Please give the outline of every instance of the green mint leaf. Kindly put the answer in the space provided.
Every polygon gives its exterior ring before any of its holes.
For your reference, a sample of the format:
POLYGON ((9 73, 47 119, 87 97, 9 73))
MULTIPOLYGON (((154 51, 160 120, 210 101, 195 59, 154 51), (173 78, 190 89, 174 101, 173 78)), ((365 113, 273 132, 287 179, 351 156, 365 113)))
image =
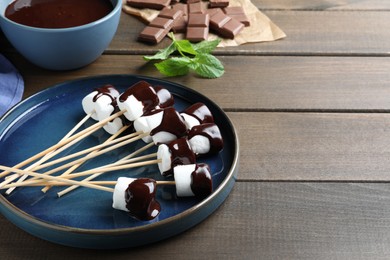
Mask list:
POLYGON ((158 51, 155 55, 149 56, 145 56, 143 57, 144 59, 149 61, 152 60, 164 60, 168 58, 172 53, 176 51, 176 46, 173 41, 169 46, 165 48, 158 51))
POLYGON ((195 70, 196 73, 202 77, 209 78, 216 78, 221 77, 224 73, 224 67, 220 61, 214 56, 210 54, 206 54, 200 53, 194 59, 193 63, 190 64, 190 67, 195 70))
POLYGON ((196 51, 199 53, 210 53, 217 47, 221 40, 219 39, 215 39, 217 40, 209 41, 202 41, 198 43, 192 45, 195 51, 196 51))
POLYGON ((187 74, 189 71, 189 66, 192 62, 190 58, 186 57, 173 57, 160 62, 155 64, 156 68, 160 71, 159 72, 166 76, 178 76, 187 74))
POLYGON ((184 53, 188 53, 189 54, 196 55, 198 51, 194 50, 193 46, 190 41, 186 40, 174 40, 174 43, 178 51, 184 56, 183 52, 184 53))

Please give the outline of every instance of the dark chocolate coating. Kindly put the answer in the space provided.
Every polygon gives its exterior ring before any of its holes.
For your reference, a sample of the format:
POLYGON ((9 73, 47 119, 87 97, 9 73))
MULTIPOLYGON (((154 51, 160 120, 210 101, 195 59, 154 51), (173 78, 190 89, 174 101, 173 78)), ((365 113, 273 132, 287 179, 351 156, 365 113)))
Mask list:
POLYGON ((203 136, 209 139, 210 143, 210 149, 209 154, 213 154, 217 153, 223 149, 223 139, 220 130, 216 124, 212 123, 205 123, 207 124, 203 124, 196 126, 195 126, 190 130, 188 134, 188 138, 189 140, 194 137, 194 136, 199 135, 203 136))
POLYGON ((126 207, 129 211, 129 214, 133 217, 140 220, 151 220, 158 216, 161 210, 161 207, 159 203, 155 198, 157 185, 155 179, 145 178, 139 178, 130 183, 128 187, 125 192, 126 207))
POLYGON ((213 189, 212 184, 212 178, 210 173, 210 169, 208 165, 203 163, 200 163, 196 165, 195 171, 191 173, 192 180, 191 185, 191 189, 195 196, 201 199, 205 198, 211 194, 213 189))
POLYGON ((163 132, 162 131, 170 133, 174 135, 178 138, 179 138, 186 134, 187 129, 183 120, 179 113, 172 107, 170 107, 163 109, 164 112, 161 124, 155 128, 151 130, 150 135, 152 136, 159 132, 163 132))
POLYGON ((159 103, 159 99, 155 91, 151 85, 145 81, 138 81, 140 82, 136 83, 130 87, 119 97, 119 101, 122 102, 126 101, 129 96, 133 95, 138 101, 142 102, 143 106, 144 106, 143 111, 145 113, 154 109, 159 103))
POLYGON ((170 107, 174 105, 174 99, 172 94, 166 89, 161 86, 154 86, 154 88, 156 92, 159 99, 159 107, 162 108, 170 107))
POLYGON ((173 168, 178 165, 182 165, 195 164, 196 162, 196 156, 192 150, 186 138, 180 138, 173 141, 168 144, 167 145, 171 153, 171 168, 169 171, 162 173, 162 175, 167 176, 173 174, 173 168))
POLYGON ((32 1, 30 0, 18 0, 11 3, 6 9, 5 16, 11 20, 17 23, 29 26, 41 28, 66 28, 78 26, 96 21, 110 13, 113 9, 111 1, 105 0, 37 0, 32 1))
POLYGON ((112 102, 114 102, 115 101, 117 96, 119 96, 119 93, 117 89, 113 86, 109 84, 107 84, 102 87, 96 88, 93 90, 98 92, 93 98, 93 102, 96 102, 101 96, 105 95, 111 98, 112 102))
POLYGON ((207 123, 214 123, 214 119, 212 114, 208 107, 204 104, 199 102, 192 105, 183 111, 182 113, 184 113, 192 116, 199 120, 200 124, 207 123))

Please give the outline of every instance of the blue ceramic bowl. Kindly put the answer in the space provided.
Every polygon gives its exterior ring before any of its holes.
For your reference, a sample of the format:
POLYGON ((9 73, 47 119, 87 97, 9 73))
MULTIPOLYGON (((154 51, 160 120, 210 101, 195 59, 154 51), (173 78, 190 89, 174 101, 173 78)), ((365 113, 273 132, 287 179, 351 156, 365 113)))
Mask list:
POLYGON ((0 25, 3 32, 12 45, 28 60, 38 66, 52 70, 67 70, 79 68, 88 65, 98 58, 108 46, 114 36, 118 26, 121 12, 122 0, 111 0, 114 10, 106 16, 94 22, 85 25, 61 29, 52 29, 31 27, 16 23, 5 17, 5 9, 14 0, 4 0, 0 2, 0 25))

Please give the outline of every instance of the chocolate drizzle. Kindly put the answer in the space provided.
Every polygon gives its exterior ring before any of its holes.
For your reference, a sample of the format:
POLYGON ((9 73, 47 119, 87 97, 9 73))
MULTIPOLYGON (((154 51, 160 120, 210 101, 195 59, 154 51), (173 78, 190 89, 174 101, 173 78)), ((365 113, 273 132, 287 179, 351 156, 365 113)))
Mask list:
POLYGON ((98 88, 96 88, 93 90, 98 92, 93 98, 93 102, 96 102, 101 96, 105 95, 111 98, 112 101, 116 103, 116 97, 119 96, 119 93, 117 89, 113 86, 109 84, 107 84, 102 87, 98 88))
POLYGON ((208 123, 214 123, 214 119, 213 116, 211 112, 205 104, 199 102, 192 105, 186 109, 181 113, 184 113, 190 115, 196 118, 201 123, 199 124, 208 123))
POLYGON ((191 188, 192 192, 194 193, 196 197, 203 199, 210 195, 212 192, 212 178, 210 173, 210 169, 208 165, 203 163, 200 163, 196 165, 195 171, 192 172, 191 177, 192 177, 191 188))
POLYGON ((174 105, 174 99, 172 94, 166 89, 161 86, 154 86, 154 88, 156 92, 159 99, 159 107, 162 108, 170 107, 174 105))
POLYGON ((159 99, 155 91, 151 85, 145 81, 139 81, 139 82, 135 84, 130 87, 121 95, 120 94, 119 101, 121 102, 125 102, 132 94, 138 101, 142 102, 144 109, 143 107, 143 112, 145 113, 154 109, 158 106, 159 102, 159 99))
POLYGON ((161 122, 160 125, 155 128, 151 130, 150 135, 152 136, 159 132, 165 131, 174 135, 178 138, 183 136, 186 132, 187 130, 184 122, 182 118, 178 112, 172 107, 168 107, 168 108, 163 109, 163 117, 161 122))
POLYGON ((168 171, 163 173, 164 176, 171 175, 173 172, 173 168, 178 165, 182 165, 195 164, 196 162, 196 157, 189 144, 186 138, 180 138, 173 141, 168 144, 167 145, 171 153, 171 169, 168 171))
POLYGON ((188 138, 189 140, 194 137, 194 136, 199 135, 203 136, 209 139, 210 143, 210 149, 209 153, 212 154, 217 153, 222 150, 224 144, 223 143, 223 139, 220 131, 217 125, 213 123, 206 123, 208 124, 203 124, 195 126, 190 130, 188 134, 188 138))
POLYGON ((151 220, 158 216, 161 210, 161 207, 159 203, 155 198, 157 185, 155 179, 145 178, 139 178, 130 183, 128 187, 125 192, 126 207, 129 211, 130 215, 140 220, 151 220))

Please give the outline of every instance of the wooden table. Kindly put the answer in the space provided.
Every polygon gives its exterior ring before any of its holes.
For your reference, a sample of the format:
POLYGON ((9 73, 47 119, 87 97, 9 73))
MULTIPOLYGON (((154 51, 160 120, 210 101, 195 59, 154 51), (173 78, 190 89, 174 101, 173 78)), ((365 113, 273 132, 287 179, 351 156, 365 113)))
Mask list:
MULTIPOLYGON (((144 259, 148 258, 163 259, 219 258, 238 259, 333 259, 390 258, 390 252, 390 94, 390 2, 386 0, 341 1, 333 0, 253 0, 252 2, 287 33, 287 38, 279 41, 219 49, 214 52, 226 67, 226 73, 222 78, 211 80, 201 79, 192 75, 168 79, 185 85, 209 97, 225 110, 237 128, 241 142, 240 167, 237 182, 228 198, 217 211, 197 226, 177 236, 155 244, 126 250, 99 251, 68 248, 38 239, 17 228, 4 218, 0 216, 0 259, 144 259)), ((142 56, 168 45, 167 40, 157 46, 148 46, 135 41, 144 24, 128 15, 123 14, 117 35, 105 54, 94 63, 82 69, 68 72, 53 72, 40 69, 27 62, 8 45, 2 37, 0 46, 5 55, 17 66, 25 80, 25 98, 56 83, 85 76, 130 73, 163 78, 154 68, 143 61, 142 56)))

